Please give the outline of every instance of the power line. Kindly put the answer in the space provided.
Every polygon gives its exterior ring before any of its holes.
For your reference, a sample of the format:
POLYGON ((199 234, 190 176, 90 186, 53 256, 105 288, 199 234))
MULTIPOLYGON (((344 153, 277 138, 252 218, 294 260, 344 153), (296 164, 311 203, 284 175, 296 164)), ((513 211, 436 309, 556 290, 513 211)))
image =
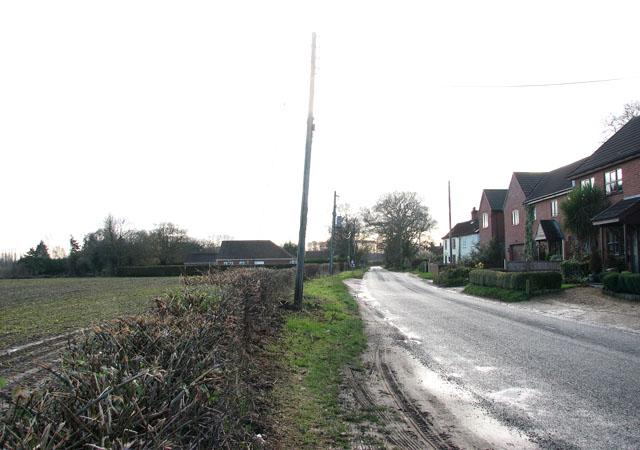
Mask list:
POLYGON ((530 84, 504 85, 453 85, 447 87, 458 88, 519 88, 542 87, 577 85, 584 84, 605 83, 640 78, 640 76, 635 76, 631 77, 613 78, 608 79, 590 80, 576 81, 552 83, 530 84))

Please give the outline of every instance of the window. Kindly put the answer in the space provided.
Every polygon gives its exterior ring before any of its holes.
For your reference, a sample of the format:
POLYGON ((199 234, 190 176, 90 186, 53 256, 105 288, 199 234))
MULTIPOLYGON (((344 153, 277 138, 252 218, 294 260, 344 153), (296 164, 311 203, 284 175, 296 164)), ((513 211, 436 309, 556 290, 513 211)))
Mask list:
POLYGON ((452 239, 452 249, 455 250, 456 248, 456 239, 454 239, 456 238, 452 239))
POLYGON ((557 217, 558 215, 558 200, 552 200, 551 203, 551 216, 553 217, 557 217))
POLYGON ((488 228, 488 213, 483 213, 482 218, 482 227, 484 228, 488 228))
POLYGON ((581 187, 594 186, 595 180, 595 179, 596 178, 592 177, 588 179, 581 180, 581 187))
POLYGON ((537 211, 535 205, 533 208, 533 220, 537 220, 537 211))
POLYGON ((622 191, 622 169, 621 168, 605 173, 605 193, 610 194, 622 191))
POLYGON ((466 239, 463 239, 462 242, 462 248, 466 248, 467 247, 467 243, 466 239))
POLYGON ((622 238, 621 234, 620 229, 616 228, 611 228, 607 230, 607 250, 609 255, 613 255, 617 256, 622 255, 622 238))
POLYGON ((519 210, 513 210, 512 213, 512 225, 514 225, 514 226, 519 224, 519 210))

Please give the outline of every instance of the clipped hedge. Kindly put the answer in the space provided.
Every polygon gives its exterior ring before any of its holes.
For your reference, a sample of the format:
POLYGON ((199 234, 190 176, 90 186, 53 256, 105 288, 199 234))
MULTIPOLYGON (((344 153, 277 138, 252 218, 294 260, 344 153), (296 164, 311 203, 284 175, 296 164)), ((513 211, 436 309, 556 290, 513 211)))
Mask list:
POLYGON ((446 287, 463 286, 469 283, 469 274, 471 270, 470 268, 462 267, 457 267, 459 268, 447 269, 442 272, 434 279, 434 283, 438 285, 446 287))
POLYGON ((562 262, 560 266, 562 277, 565 283, 578 283, 584 280, 589 274, 589 261, 581 261, 574 259, 569 259, 562 262))
POLYGON ((562 284, 562 274, 555 272, 501 272, 483 269, 478 269, 470 271, 469 280, 472 284, 513 290, 526 291, 527 280, 530 284, 530 292, 555 289, 560 289, 562 284))
POLYGON ((621 293, 628 293, 636 295, 640 295, 640 274, 622 273, 609 273, 604 276, 603 279, 604 288, 609 291, 621 293))

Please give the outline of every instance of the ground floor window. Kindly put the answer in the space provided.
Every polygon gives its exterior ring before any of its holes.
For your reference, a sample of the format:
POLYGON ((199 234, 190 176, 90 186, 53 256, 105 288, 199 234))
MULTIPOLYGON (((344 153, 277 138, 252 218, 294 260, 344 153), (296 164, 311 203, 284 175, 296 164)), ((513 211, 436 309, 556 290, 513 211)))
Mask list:
POLYGON ((608 228, 606 232, 607 252, 609 255, 618 256, 623 256, 623 243, 622 228, 608 228))

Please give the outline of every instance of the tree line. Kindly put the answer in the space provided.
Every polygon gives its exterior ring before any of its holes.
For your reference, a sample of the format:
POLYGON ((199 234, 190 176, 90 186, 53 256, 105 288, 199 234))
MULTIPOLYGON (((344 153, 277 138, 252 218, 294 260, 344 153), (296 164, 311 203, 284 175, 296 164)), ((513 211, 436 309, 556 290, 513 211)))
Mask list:
POLYGON ((14 276, 60 276, 115 275, 120 266, 142 266, 183 264, 188 254, 197 252, 216 251, 222 240, 231 239, 227 236, 214 236, 208 240, 195 239, 187 235, 187 231, 170 222, 159 223, 151 231, 127 229, 125 220, 108 215, 100 228, 85 235, 81 243, 71 235, 69 243, 70 250, 67 256, 54 258, 43 240, 31 249, 23 256, 13 263, 10 270, 5 270, 5 275, 14 276))

